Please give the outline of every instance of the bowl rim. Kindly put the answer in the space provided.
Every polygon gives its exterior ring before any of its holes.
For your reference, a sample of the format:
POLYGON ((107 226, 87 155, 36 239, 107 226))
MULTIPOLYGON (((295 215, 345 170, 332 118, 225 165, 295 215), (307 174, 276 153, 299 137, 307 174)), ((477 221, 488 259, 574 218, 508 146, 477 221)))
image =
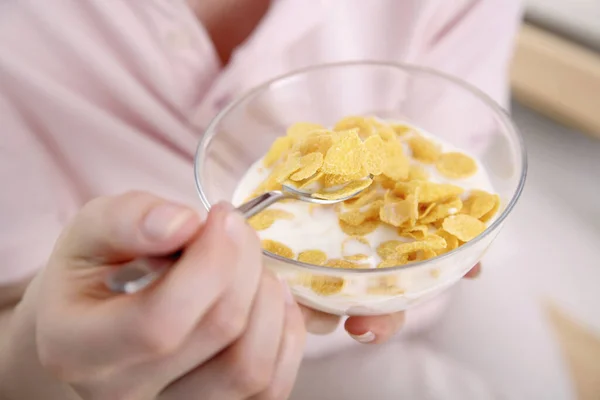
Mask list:
POLYGON ((481 233, 475 238, 461 246, 446 253, 430 259, 392 267, 355 269, 349 268, 334 268, 310 264, 291 259, 263 250, 263 254, 269 258, 301 268, 327 275, 352 274, 378 275, 427 266, 432 263, 451 258, 467 250, 501 227, 506 218, 514 208, 522 193, 526 180, 528 167, 526 150, 523 137, 506 110, 482 90, 459 78, 432 68, 406 63, 369 60, 359 60, 317 64, 294 70, 271 79, 247 91, 232 101, 215 115, 205 129, 202 137, 197 147, 194 159, 194 177, 198 193, 201 201, 206 210, 210 211, 212 205, 204 192, 200 179, 202 168, 199 160, 204 159, 207 148, 216 133, 216 127, 223 118, 240 104, 266 90, 276 84, 280 84, 303 74, 314 71, 356 66, 363 67, 369 66, 394 68, 404 72, 428 74, 447 81, 468 91, 488 106, 496 115, 504 127, 515 137, 520 148, 520 156, 522 168, 516 189, 502 213, 481 233))

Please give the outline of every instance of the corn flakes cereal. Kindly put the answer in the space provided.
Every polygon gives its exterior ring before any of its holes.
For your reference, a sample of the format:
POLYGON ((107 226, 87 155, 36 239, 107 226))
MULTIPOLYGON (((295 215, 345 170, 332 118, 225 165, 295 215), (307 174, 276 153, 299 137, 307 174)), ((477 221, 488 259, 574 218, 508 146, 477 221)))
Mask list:
POLYGON ((413 164, 409 166, 408 181, 415 180, 428 180, 429 178, 429 173, 422 166, 414 164, 413 164))
POLYGON ((392 142, 386 142, 382 172, 384 175, 393 180, 405 179, 408 177, 410 161, 405 154, 402 146, 397 140, 392 142))
POLYGON ((289 177, 293 181, 301 181, 305 179, 309 178, 315 175, 321 166, 323 162, 323 155, 318 152, 314 152, 301 157, 299 160, 300 164, 300 168, 294 173, 289 177))
POLYGON ((364 212, 360 209, 352 209, 347 212, 340 212, 338 216, 340 220, 354 226, 358 226, 367 220, 378 219, 380 211, 380 207, 383 205, 383 201, 379 200, 370 204, 364 212))
POLYGON ((279 137, 274 141, 269 150, 263 159, 263 165, 268 168, 270 167, 285 156, 292 146, 292 139, 288 137, 279 137))
POLYGON ((294 214, 283 210, 270 208, 270 209, 265 210, 248 219, 249 225, 253 227, 256 231, 264 230, 272 226, 274 222, 278 219, 283 219, 290 220, 294 218, 294 214))
POLYGON ((499 209, 500 203, 500 197, 496 194, 495 193, 494 198, 495 203, 493 207, 493 208, 481 217, 480 220, 485 223, 490 222, 488 221, 492 219, 499 209))
POLYGON ((328 276, 322 275, 324 276, 314 276, 312 277, 310 286, 313 291, 318 294, 323 296, 327 296, 336 294, 341 292, 345 284, 345 280, 343 278, 328 276))
MULTIPOLYGON (((465 190, 460 187, 450 184, 443 184, 426 181, 411 181, 408 185, 409 193, 414 193, 419 189, 419 203, 424 203, 441 202, 460 195, 465 190)), ((396 186, 395 192, 397 192, 400 184, 407 185, 400 182, 396 186)))
POLYGON ((474 159, 462 153, 456 152, 450 152, 446 153, 443 153, 436 162, 436 168, 441 174, 449 178, 455 179, 466 178, 474 175, 477 171, 477 164, 474 159))
POLYGON ((385 203, 380 210, 379 216, 382 221, 393 226, 399 227, 408 221, 412 226, 418 217, 418 203, 415 195, 410 195, 404 200, 391 203, 385 203))
POLYGON ((409 260, 408 254, 397 254, 395 255, 385 259, 377 265, 377 268, 388 268, 395 267, 407 264, 409 260))
POLYGON ((324 265, 328 267, 336 268, 355 269, 359 267, 359 265, 349 261, 342 259, 328 259, 324 265))
POLYGON ((387 275, 389 276, 385 276, 374 278, 369 284, 366 291, 368 294, 381 295, 400 295, 404 293, 404 290, 398 287, 398 280, 396 276, 391 276, 387 275))
POLYGON ((423 261, 431 259, 437 257, 437 252, 432 249, 424 249, 417 252, 416 251, 415 261, 423 261))
POLYGON ((358 226, 353 226, 343 221, 339 220, 339 225, 343 232, 350 236, 364 236, 369 234, 373 232, 379 225, 380 221, 376 220, 365 221, 365 222, 358 226))
POLYGON ((387 189, 394 189, 395 185, 396 185, 396 181, 382 174, 383 175, 376 176, 374 177, 374 181, 378 183, 382 188, 387 189))
POLYGON ((437 161, 441 154, 441 149, 439 145, 431 140, 421 136, 412 136, 408 141, 409 148, 411 149, 413 158, 421 162, 431 164, 437 161))
POLYGON ((439 248, 445 248, 446 244, 445 240, 441 237, 436 235, 432 235, 427 237, 423 240, 411 242, 403 243, 398 246, 396 250, 399 254, 403 254, 415 252, 421 250, 426 250, 428 249, 433 250, 439 248))
POLYGON ((396 249, 400 244, 405 243, 399 240, 391 240, 384 242, 379 245, 376 250, 378 255, 384 260, 394 256, 397 254, 396 249))
POLYGON ((375 129, 376 133, 385 141, 388 142, 396 139, 396 134, 392 127, 386 123, 381 122, 374 118, 369 118, 368 120, 375 129))
POLYGON ((428 204, 423 204, 419 205, 419 220, 420 220, 426 217, 432 212, 436 205, 436 203, 430 203, 428 204))
POLYGON ((318 152, 324 156, 334 143, 334 137, 332 131, 315 131, 303 137, 302 137, 295 142, 292 148, 292 151, 299 151, 303 155, 318 152))
POLYGON ((347 208, 355 209, 360 208, 381 198, 381 197, 376 188, 373 185, 366 189, 358 195, 352 198, 345 201, 344 204, 347 208))
POLYGON ((385 160, 384 157, 386 150, 386 144, 379 135, 375 135, 366 139, 364 143, 364 147, 363 166, 367 173, 374 175, 378 175, 382 174, 385 160))
POLYGON ((294 259, 294 252, 287 246, 282 243, 273 240, 267 239, 263 239, 261 243, 264 250, 268 251, 274 254, 284 257, 294 259))
POLYGON ((455 236, 460 240, 464 242, 468 242, 476 237, 486 229, 486 224, 469 215, 463 214, 450 216, 444 219, 442 226, 445 231, 455 236))
POLYGON ((499 199, 498 195, 494 195, 480 190, 473 190, 465 201, 462 213, 470 215, 485 222, 488 220, 483 221, 483 217, 491 212, 490 218, 497 211, 499 204, 499 199))
POLYGON ((324 265, 327 260, 327 254, 320 250, 306 250, 299 253, 298 257, 298 261, 319 266, 324 265))
POLYGON ((463 204, 460 198, 456 197, 441 203, 436 203, 435 207, 425 216, 418 221, 423 224, 428 224, 444 218, 450 215, 456 214, 463 208, 463 204))
POLYGON ((369 119, 363 117, 357 116, 350 116, 344 118, 336 123, 334 127, 334 131, 343 131, 355 128, 358 129, 358 134, 361 138, 365 139, 372 135, 376 134, 375 126, 370 123, 369 119))
POLYGON ((285 181, 295 172, 301 167, 300 158, 300 153, 291 153, 287 158, 284 164, 279 168, 273 172, 274 179, 279 183, 283 183, 285 181))
POLYGON ((429 232, 429 229, 427 225, 417 225, 413 227, 404 227, 399 230, 399 234, 404 237, 408 237, 417 240, 422 240, 426 238, 429 232))
POLYGON ((362 159, 364 155, 363 146, 363 142, 356 133, 352 132, 342 136, 338 141, 334 143, 326 153, 322 167, 322 171, 328 174, 343 175, 352 175, 358 173, 362 167, 362 159))
POLYGON ((299 122, 291 125, 287 130, 287 136, 293 139, 297 139, 309 134, 315 131, 324 129, 323 125, 313 123, 305 122, 299 122))
POLYGON ((429 273, 432 278, 437 279, 440 277, 441 273, 440 269, 436 268, 430 270, 429 273))
POLYGON ((404 136, 409 133, 413 132, 413 128, 405 124, 392 123, 390 126, 399 137, 404 136))
POLYGON ((331 200, 335 200, 344 198, 349 197, 360 192, 368 187, 373 183, 373 179, 364 179, 362 180, 354 181, 349 183, 343 187, 337 190, 329 191, 320 190, 316 192, 311 194, 311 198, 312 197, 319 199, 331 200))
POLYGON ((437 235, 441 237, 443 237, 446 242, 446 248, 441 249, 437 250, 438 254, 444 254, 455 249, 459 247, 460 244, 458 238, 442 229, 438 229, 435 233, 437 235))

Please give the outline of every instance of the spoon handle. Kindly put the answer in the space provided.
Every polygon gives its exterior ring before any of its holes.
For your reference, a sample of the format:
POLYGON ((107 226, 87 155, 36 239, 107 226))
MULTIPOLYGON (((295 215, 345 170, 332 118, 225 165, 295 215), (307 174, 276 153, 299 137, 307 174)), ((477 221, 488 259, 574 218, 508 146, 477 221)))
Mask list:
MULTIPOLYGON (((168 256, 151 258, 139 258, 122 265, 108 274, 106 281, 106 285, 111 292, 122 293, 134 293, 139 291, 151 284, 163 275, 182 255, 182 251, 180 250, 168 256)), ((290 197, 281 191, 271 191, 252 199, 238 207, 237 210, 243 214, 246 219, 250 218, 276 202, 288 197, 290 197)))

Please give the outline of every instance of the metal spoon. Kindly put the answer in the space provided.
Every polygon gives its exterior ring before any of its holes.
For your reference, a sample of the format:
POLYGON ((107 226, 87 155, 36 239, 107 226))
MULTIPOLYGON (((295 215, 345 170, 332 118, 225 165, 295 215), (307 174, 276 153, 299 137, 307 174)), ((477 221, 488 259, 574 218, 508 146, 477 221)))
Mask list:
MULTIPOLYGON (((162 276, 174 262, 180 258, 182 250, 165 257, 155 258, 142 258, 134 260, 123 265, 109 274, 106 280, 106 284, 109 290, 118 293, 134 293, 139 291, 148 286, 162 276)), ((252 199, 238 207, 237 210, 243 214, 246 219, 250 218, 276 202, 285 199, 295 199, 314 204, 328 205, 342 202, 354 197, 366 189, 364 188, 344 197, 331 200, 320 199, 311 196, 313 192, 305 192, 291 186, 283 184, 282 191, 271 191, 252 199)))

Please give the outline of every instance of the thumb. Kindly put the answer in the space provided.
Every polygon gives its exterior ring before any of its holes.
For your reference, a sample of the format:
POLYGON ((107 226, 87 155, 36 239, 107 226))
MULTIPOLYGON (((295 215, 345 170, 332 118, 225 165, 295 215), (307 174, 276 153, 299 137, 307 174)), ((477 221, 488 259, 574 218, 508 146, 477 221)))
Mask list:
POLYGON ((199 215, 191 208, 170 202, 145 192, 130 192, 119 196, 98 198, 86 204, 64 231, 57 244, 55 251, 60 253, 61 258, 90 260, 96 263, 116 263, 130 260, 136 257, 165 255, 179 249, 197 233, 201 223, 199 215))

